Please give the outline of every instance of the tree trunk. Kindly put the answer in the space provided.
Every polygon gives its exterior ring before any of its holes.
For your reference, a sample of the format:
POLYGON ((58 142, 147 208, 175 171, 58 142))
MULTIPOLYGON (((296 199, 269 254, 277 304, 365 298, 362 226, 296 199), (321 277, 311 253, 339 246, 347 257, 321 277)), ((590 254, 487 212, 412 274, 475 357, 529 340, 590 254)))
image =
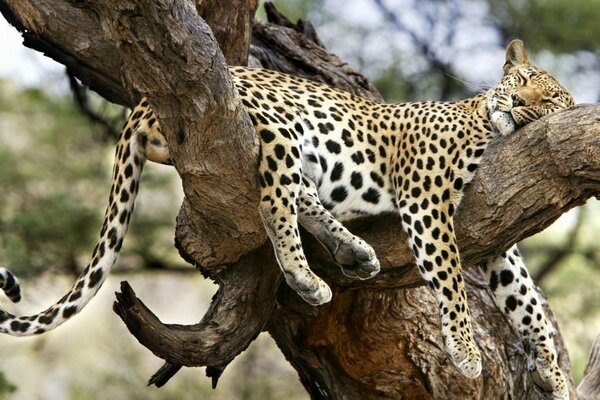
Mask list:
MULTIPOLYGON (((193 326, 163 325, 126 284, 114 308, 140 342, 167 362, 152 381, 161 386, 182 366, 205 366, 214 383, 225 367, 264 329, 271 334, 313 398, 498 399, 542 399, 527 371, 527 353, 502 314, 494 305, 489 290, 475 267, 465 272, 476 340, 484 357, 482 377, 471 381, 460 375, 444 352, 436 304, 416 270, 397 217, 381 216, 350 222, 350 229, 373 245, 383 266, 380 274, 366 283, 347 280, 315 240, 307 235, 302 239, 312 267, 334 288, 333 302, 317 308, 307 305, 283 283, 256 211, 259 198, 255 176, 257 140, 228 75, 223 58, 209 29, 195 10, 201 10, 213 26, 229 26, 219 38, 231 62, 242 63, 247 53, 226 40, 235 34, 244 39, 256 2, 236 0, 237 7, 217 8, 216 2, 196 1, 196 9, 184 0, 55 1, 23 0, 0 0, 0 12, 24 34, 25 44, 42 51, 70 68, 82 81, 112 101, 130 105, 142 95, 149 97, 164 129, 186 194, 177 222, 176 243, 185 259, 221 285, 203 321, 193 326)), ((463 264, 472 267, 515 242, 542 229, 571 208, 600 193, 599 106, 580 106, 533 123, 511 136, 491 144, 455 218, 463 264)), ((294 26, 268 5, 268 15, 279 24, 254 22, 250 63, 309 77, 369 98, 380 98, 368 80, 322 48, 311 24, 302 21, 294 26)), ((569 374, 568 358, 559 332, 556 339, 562 370, 569 374)))

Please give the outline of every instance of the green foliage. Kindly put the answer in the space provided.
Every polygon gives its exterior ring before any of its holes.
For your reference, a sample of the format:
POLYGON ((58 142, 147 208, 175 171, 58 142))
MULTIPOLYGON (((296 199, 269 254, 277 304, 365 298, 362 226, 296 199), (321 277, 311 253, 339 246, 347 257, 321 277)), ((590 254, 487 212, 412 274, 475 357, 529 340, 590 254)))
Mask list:
MULTIPOLYGON (((0 122, 2 129, 0 133, 0 184, 4 193, 0 202, 0 265, 8 265, 21 277, 36 275, 47 269, 76 272, 86 263, 99 231, 108 196, 114 142, 98 128, 93 126, 74 106, 69 96, 51 96, 38 89, 18 90, 4 82, 0 82, 0 122)), ((146 255, 153 246, 161 227, 171 227, 177 207, 167 201, 167 212, 150 213, 138 209, 132 221, 133 227, 124 251, 146 255)), ((143 188, 151 191, 153 187, 164 187, 166 181, 148 168, 144 176, 143 188)), ((106 111, 113 114, 119 111, 115 108, 106 111)), ((143 259, 134 264, 144 264, 143 259)), ((169 239, 168 247, 173 248, 169 239)), ((159 247, 162 251, 166 246, 159 247)))
POLYGON ((0 399, 8 399, 10 394, 15 392, 17 389, 17 387, 7 380, 5 376, 1 371, 0 373, 0 399))
POLYGON ((19 271, 33 268, 35 270, 65 262, 70 252, 85 251, 94 238, 100 222, 97 211, 85 206, 66 193, 52 193, 48 195, 35 196, 33 204, 20 210, 11 218, 7 222, 7 231, 2 238, 2 251, 9 259, 9 264, 19 271))
POLYGON ((6 194, 0 203, 0 263, 10 265, 21 275, 36 274, 41 268, 52 267, 61 268, 79 252, 89 247, 99 225, 98 206, 94 198, 101 195, 95 182, 109 177, 103 161, 103 154, 99 152, 87 121, 75 110, 67 98, 55 97, 51 99, 42 91, 34 89, 18 91, 3 81, 0 85, 0 107, 4 128, 0 138, 3 148, 0 152, 0 184, 6 194))
POLYGON ((600 35, 600 5, 597 1, 583 0, 488 0, 492 17, 507 34, 513 37, 525 38, 534 45, 534 49, 549 49, 557 53, 577 50, 600 51, 600 44, 597 39, 600 35))

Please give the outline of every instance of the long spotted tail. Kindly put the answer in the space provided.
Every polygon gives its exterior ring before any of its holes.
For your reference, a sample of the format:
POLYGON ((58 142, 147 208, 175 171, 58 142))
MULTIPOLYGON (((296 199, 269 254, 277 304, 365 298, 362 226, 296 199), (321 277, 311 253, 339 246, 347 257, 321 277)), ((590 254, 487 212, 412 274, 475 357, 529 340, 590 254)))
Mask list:
MULTIPOLYGON (((118 143, 114 160, 111 191, 99 239, 93 251, 91 260, 67 294, 43 312, 29 316, 16 316, 0 309, 0 332, 15 336, 26 336, 43 333, 55 328, 83 309, 99 290, 116 260, 126 234, 133 210, 145 158, 144 143, 138 140, 140 136, 140 118, 143 113, 136 109, 132 113, 125 125, 118 143)), ((16 301, 20 300, 20 290, 18 282, 13 274, 5 268, 0 268, 0 287, 11 300, 16 301)))

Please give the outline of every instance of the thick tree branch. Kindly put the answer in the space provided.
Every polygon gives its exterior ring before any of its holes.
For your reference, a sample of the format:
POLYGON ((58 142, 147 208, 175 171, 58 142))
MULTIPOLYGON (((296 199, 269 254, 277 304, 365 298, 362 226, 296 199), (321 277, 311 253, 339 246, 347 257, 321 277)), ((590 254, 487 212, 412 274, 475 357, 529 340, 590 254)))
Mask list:
POLYGON ((97 17, 74 7, 71 2, 64 0, 48 2, 37 0, 0 0, 0 11, 7 21, 17 28, 22 33, 24 45, 40 52, 62 64, 85 85, 91 88, 110 101, 129 106, 135 104, 135 97, 130 95, 122 84, 120 71, 121 57, 114 43, 107 38, 101 28, 97 17))
POLYGON ((196 0, 196 8, 199 14, 209 25, 229 65, 247 65, 251 35, 251 28, 255 13, 258 6, 258 0, 229 0, 226 8, 220 0, 196 0))
POLYGON ((257 141, 249 120, 238 99, 224 60, 208 27, 186 1, 165 1, 151 3, 130 1, 113 4, 102 2, 84 2, 90 13, 98 16, 106 36, 119 45, 118 49, 123 61, 120 68, 126 83, 132 90, 149 98, 166 134, 177 170, 182 178, 185 195, 185 211, 180 214, 179 219, 193 217, 193 237, 179 233, 178 238, 185 251, 194 254, 205 268, 235 261, 243 254, 264 242, 265 236, 260 220, 255 212, 258 195, 254 181, 257 150, 257 141), (193 250, 187 251, 190 241, 196 244, 193 250), (143 19, 137 15, 149 15, 143 19))
POLYGON ((243 350, 251 343, 263 328, 275 303, 275 295, 281 279, 277 270, 272 268, 274 260, 270 252, 264 246, 243 257, 235 264, 219 275, 219 289, 207 313, 199 324, 189 326, 175 325, 165 325, 138 299, 128 283, 122 283, 121 290, 114 305, 115 312, 123 319, 131 333, 145 346, 156 355, 172 364, 190 366, 210 366, 223 369, 243 350), (254 279, 256 272, 261 279, 254 279), (260 265, 258 272, 254 265, 260 265), (252 297, 247 294, 257 294, 252 297))

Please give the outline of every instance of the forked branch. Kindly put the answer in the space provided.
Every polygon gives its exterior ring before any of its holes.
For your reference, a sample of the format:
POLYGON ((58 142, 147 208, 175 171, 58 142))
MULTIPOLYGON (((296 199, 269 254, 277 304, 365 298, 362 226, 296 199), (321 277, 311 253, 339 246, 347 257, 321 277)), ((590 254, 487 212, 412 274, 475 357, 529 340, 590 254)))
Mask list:
POLYGON ((209 366, 222 369, 250 344, 262 330, 269 318, 275 302, 275 296, 280 280, 279 272, 273 267, 274 260, 269 249, 264 246, 249 253, 219 274, 219 288, 206 314, 200 323, 188 326, 178 325, 164 325, 136 296, 132 288, 125 281, 121 285, 121 293, 117 293, 117 300, 114 304, 114 309, 137 339, 157 356, 174 365, 197 366, 209 366))

